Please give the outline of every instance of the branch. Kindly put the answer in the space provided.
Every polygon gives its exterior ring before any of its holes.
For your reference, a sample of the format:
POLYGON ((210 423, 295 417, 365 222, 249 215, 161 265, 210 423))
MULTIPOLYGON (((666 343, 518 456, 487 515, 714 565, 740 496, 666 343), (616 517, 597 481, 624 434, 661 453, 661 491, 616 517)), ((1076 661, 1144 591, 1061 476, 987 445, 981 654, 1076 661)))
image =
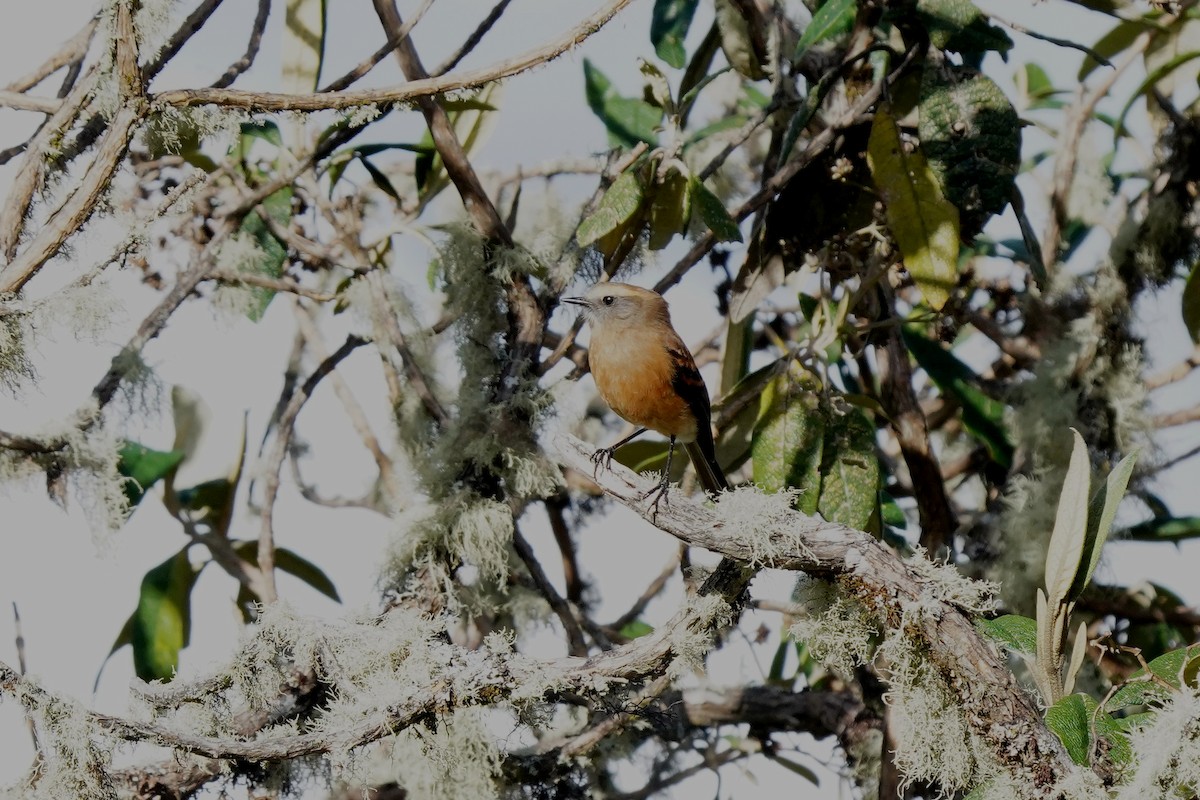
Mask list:
POLYGON ((605 7, 570 30, 553 42, 510 59, 482 68, 439 77, 411 80, 402 85, 378 89, 325 93, 297 94, 257 92, 227 89, 180 89, 163 91, 152 96, 154 104, 185 107, 210 104, 256 111, 308 111, 349 109, 367 105, 411 102, 421 98, 477 87, 523 72, 552 60, 573 48, 596 32, 632 0, 611 0, 605 7))
POLYGON ((258 7, 245 52, 241 57, 227 68, 223 75, 212 84, 212 88, 224 88, 230 85, 253 64, 260 47, 263 33, 268 19, 272 0, 259 0, 258 7))
MULTIPOLYGON (((673 496, 669 505, 658 510, 655 526, 692 546, 703 547, 731 559, 764 561, 773 568, 803 571, 811 575, 837 580, 889 627, 904 625, 904 634, 916 637, 928 652, 931 665, 945 677, 947 687, 968 711, 963 719, 992 751, 991 755, 1021 782, 1044 795, 1075 768, 1057 737, 1047 729, 1037 709, 989 644, 980 636, 968 616, 947 601, 930 595, 920 574, 867 533, 797 513, 788 520, 788 531, 774 530, 771 535, 772 553, 768 558, 739 537, 731 536, 712 509, 673 496), (915 608, 926 610, 914 616, 915 608)), ((610 495, 649 519, 651 511, 642 500, 649 481, 616 464, 598 475, 597 483, 610 495)), ((557 435, 550 444, 562 465, 590 475, 592 448, 572 436, 557 435)))

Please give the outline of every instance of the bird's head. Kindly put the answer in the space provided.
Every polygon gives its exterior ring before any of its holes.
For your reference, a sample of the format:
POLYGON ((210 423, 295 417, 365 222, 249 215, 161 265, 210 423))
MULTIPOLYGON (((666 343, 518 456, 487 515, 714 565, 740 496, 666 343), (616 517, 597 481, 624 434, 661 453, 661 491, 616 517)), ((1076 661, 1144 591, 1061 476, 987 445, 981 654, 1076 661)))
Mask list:
POLYGON ((644 320, 649 321, 656 318, 667 321, 669 317, 666 302, 657 292, 628 284, 606 282, 593 285, 583 296, 562 298, 563 302, 580 306, 585 319, 594 327, 613 322, 634 322, 644 320))

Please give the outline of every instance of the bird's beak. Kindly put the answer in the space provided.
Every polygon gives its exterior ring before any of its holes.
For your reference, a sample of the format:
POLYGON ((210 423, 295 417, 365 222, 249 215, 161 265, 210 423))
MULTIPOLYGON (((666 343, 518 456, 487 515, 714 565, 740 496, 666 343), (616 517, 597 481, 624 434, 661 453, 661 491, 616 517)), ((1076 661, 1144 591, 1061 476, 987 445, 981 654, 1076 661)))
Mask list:
POLYGON ((587 307, 589 303, 584 297, 564 297, 560 299, 565 303, 587 307))

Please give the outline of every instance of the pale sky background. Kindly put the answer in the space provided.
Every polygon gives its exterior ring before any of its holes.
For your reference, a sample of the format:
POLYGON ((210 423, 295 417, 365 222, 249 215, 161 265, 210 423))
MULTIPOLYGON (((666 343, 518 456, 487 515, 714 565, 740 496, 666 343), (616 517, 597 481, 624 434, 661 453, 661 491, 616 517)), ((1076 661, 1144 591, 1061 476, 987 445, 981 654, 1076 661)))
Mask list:
MULTIPOLYGON (((181 547, 185 539, 154 497, 148 497, 124 529, 111 537, 95 538, 76 495, 66 514, 48 502, 41 481, 0 490, 0 512, 9 552, 0 562, 0 660, 16 666, 11 604, 19 605, 29 671, 45 685, 100 711, 124 713, 132 665, 127 648, 109 662, 94 698, 91 684, 121 625, 135 605, 141 575, 181 547)), ((214 415, 215 466, 197 481, 216 476, 233 457, 243 410, 250 408, 249 437, 253 454, 280 384, 293 323, 287 304, 277 299, 260 325, 230 316, 214 318, 207 303, 187 303, 145 354, 165 386, 178 383, 202 389, 214 415)), ((590 56, 627 95, 641 90, 636 58, 654 55, 648 37, 651 0, 638 0, 593 38, 555 63, 507 81, 493 135, 474 159, 480 168, 509 171, 516 165, 602 152, 606 135, 583 101, 582 59, 590 56)), ((0 429, 21 432, 52 424, 79 406, 155 296, 129 275, 115 275, 111 288, 124 306, 97 342, 77 341, 69 330, 52 331, 36 352, 40 382, 16 400, 0 395, 0 429)), ((286 484, 276 514, 277 541, 319 564, 331 576, 348 608, 374 608, 379 600, 375 572, 393 524, 367 511, 323 509, 304 502, 286 484)), ((599 618, 617 613, 656 575, 676 547, 676 542, 620 508, 581 535, 579 559, 607 594, 599 618)), ((305 472, 330 494, 357 495, 373 468, 328 389, 315 396, 300 417, 297 433, 313 447, 305 472)), ((21 23, 0 27, 0 86, 28 70, 80 27, 96 4, 87 0, 47 0, 22 6, 21 23)), ((153 87, 206 85, 243 51, 254 0, 230 0, 153 87)), ((556 37, 601 4, 515 0, 501 23, 464 66, 483 66, 556 37)), ((209 568, 194 591, 192 647, 182 654, 182 674, 201 674, 232 652, 241 628, 232 604, 233 580, 209 568)), ((1117 543, 1109 549, 1099 579, 1130 582, 1151 578, 1197 602, 1198 549, 1117 543)), ((333 0, 325 76, 338 75, 383 40, 368 0, 333 0)), ((412 34, 426 64, 436 64, 492 4, 481 0, 441 0, 412 34)), ((1034 29, 1093 42, 1110 24, 1090 14, 1065 15, 1066 3, 992 2, 980 4, 1034 29)), ((1191 349, 1181 321, 1177 286, 1139 308, 1154 367, 1172 365, 1191 349)), ((773 634, 762 648, 730 647, 710 660, 713 682, 766 672, 777 641, 778 616, 748 614, 740 628, 751 632, 764 621, 773 634)), ((712 329, 708 271, 702 266, 669 296, 684 339, 692 343, 712 329)), ((11 783, 27 769, 32 751, 19 709, 0 702, 0 785, 11 783)), ((755 764, 753 778, 730 768, 719 790, 720 797, 771 797, 798 791, 794 774, 755 764)), ((1013 65, 1034 54, 1062 87, 1073 88, 1078 55, 1014 33, 1013 65)), ((1200 514, 1196 460, 1159 480, 1156 487, 1177 515, 1200 514)), ((364 353, 351 357, 342 368, 377 422, 386 415, 372 359, 364 353)), ((273 10, 257 66, 238 86, 261 88, 276 85, 282 6, 273 10)), ((301 612, 338 618, 345 610, 283 574, 280 593, 301 612)), ((419 113, 398 114, 362 141, 417 141, 423 126, 419 113)), ((807 756, 792 756, 822 774, 821 797, 849 797, 850 789, 818 761, 838 758, 820 743, 807 756)), ((1156 411, 1183 407, 1200 395, 1200 375, 1154 395, 1156 411)), ((20 141, 37 115, 0 109, 0 148, 20 141)), ((400 277, 422 294, 428 253, 415 247, 402 252, 400 277)), ((125 433, 166 450, 171 442, 170 419, 151 418, 125 433)), ((95 226, 74 249, 85 265, 100 253, 113 230, 95 226)), ((558 563, 553 541, 537 519, 523 529, 548 566, 558 563)), ((783 599, 791 591, 792 575, 760 577, 754 595, 783 599)), ((1199 425, 1170 432, 1162 458, 1200 443, 1199 425)), ((653 603, 645 618, 654 625, 670 616, 679 602, 678 588, 653 603)), ((245 514, 243 499, 233 533, 241 539, 257 536, 258 520, 245 514)), ((398 82, 398 71, 388 59, 369 77, 366 86, 398 82)), ((688 784, 690 795, 713 796, 719 788, 708 774, 688 784)), ((638 282, 647 285, 674 259, 672 250, 638 282)), ((50 273, 30 290, 45 292, 67 279, 50 273)), ((591 188, 591 178, 561 185, 563 196, 591 188)), ((6 193, 17 159, 0 169, 0 193, 6 193)), ((709 16, 703 10, 692 31, 702 35, 709 16)), ((573 391, 578 403, 589 389, 583 384, 573 391)), ((992 76, 1008 76, 1014 68, 1001 66, 992 76)), ((1012 230, 1011 214, 997 224, 1012 230)), ((626 790, 641 785, 631 773, 626 790)))

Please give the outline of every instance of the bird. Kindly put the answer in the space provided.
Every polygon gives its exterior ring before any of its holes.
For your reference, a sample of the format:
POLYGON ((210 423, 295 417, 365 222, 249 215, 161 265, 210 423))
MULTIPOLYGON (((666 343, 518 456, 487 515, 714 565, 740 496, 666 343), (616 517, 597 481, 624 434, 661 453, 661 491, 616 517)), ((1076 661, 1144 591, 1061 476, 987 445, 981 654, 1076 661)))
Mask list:
POLYGON ((592 459, 598 468, 602 462, 608 467, 614 451, 649 429, 669 438, 667 461, 661 482, 642 499, 657 493, 651 509, 656 516, 659 502, 666 497, 673 454, 677 442, 685 447, 706 492, 715 497, 730 486, 717 460, 711 426, 711 409, 708 391, 692 355, 672 325, 667 301, 657 292, 628 284, 604 281, 591 287, 581 296, 562 298, 563 302, 581 307, 584 319, 591 327, 588 361, 599 394, 618 416, 638 427, 636 431, 610 447, 597 450, 592 459))

